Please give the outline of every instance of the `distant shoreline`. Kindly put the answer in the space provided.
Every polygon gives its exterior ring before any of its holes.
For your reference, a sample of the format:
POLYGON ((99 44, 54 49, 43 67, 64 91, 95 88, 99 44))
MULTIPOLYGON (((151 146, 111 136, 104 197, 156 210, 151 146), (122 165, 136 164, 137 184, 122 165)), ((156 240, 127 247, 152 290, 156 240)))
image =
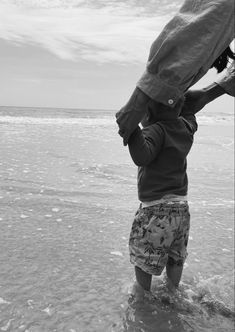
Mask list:
POLYGON ((63 107, 52 107, 42 106, 44 107, 36 106, 14 106, 0 105, 0 110, 5 108, 12 109, 32 109, 30 110, 36 109, 47 110, 51 109, 56 110, 71 110, 86 111, 90 112, 88 111, 113 112, 117 112, 118 109, 99 109, 87 108, 63 107))

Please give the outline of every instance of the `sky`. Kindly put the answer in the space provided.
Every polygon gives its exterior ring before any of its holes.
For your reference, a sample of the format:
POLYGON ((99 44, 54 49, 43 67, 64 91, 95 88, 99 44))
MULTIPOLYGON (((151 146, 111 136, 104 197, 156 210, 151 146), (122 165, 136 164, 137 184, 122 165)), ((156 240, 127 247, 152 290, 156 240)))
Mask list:
MULTIPOLYGON (((0 105, 11 106, 25 106, 106 109, 119 109, 125 104, 144 70, 151 44, 165 25, 176 12, 182 3, 180 0, 39 0, 0 0, 0 62, 1 66, 0 85, 0 105)), ((200 83, 202 86, 212 81, 216 73, 210 71, 200 83)), ((222 98, 219 104, 225 103, 229 108, 233 107, 231 98, 227 96, 222 98)))

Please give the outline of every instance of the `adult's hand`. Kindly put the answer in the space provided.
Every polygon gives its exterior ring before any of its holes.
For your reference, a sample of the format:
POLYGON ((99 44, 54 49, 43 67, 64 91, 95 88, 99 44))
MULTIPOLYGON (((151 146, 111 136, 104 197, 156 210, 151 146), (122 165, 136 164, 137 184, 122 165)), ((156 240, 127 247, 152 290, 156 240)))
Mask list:
POLYGON ((116 120, 119 126, 119 133, 123 140, 124 145, 127 145, 129 137, 136 128, 143 118, 147 111, 147 106, 150 99, 147 95, 142 92, 139 88, 136 88, 133 93, 126 105, 120 109, 120 111, 116 113, 116 120))

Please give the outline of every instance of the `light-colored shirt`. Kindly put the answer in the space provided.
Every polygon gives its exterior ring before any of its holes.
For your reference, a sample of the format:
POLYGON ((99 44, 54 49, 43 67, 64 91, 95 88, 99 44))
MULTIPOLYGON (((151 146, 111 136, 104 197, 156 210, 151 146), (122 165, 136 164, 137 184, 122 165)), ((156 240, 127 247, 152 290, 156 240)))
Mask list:
POLYGON ((228 94, 235 97, 235 63, 233 60, 233 63, 225 70, 220 74, 219 73, 218 77, 215 82, 216 83, 222 87, 225 91, 228 94))
POLYGON ((138 82, 137 87, 139 88, 152 99, 167 105, 174 107, 178 100, 186 91, 189 88, 205 75, 219 55, 227 48, 234 38, 234 0, 186 0, 180 10, 166 26, 158 37, 154 42, 151 47, 146 70, 138 82))

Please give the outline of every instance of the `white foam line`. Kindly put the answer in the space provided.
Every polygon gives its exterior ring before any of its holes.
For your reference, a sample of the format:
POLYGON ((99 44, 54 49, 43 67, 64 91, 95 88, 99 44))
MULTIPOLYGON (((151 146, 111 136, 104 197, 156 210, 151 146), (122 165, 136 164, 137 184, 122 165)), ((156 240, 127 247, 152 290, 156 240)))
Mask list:
POLYGON ((58 125, 79 125, 83 126, 108 125, 115 125, 115 119, 111 117, 109 118, 45 118, 23 117, 1 116, 0 117, 0 123, 26 124, 35 125, 33 124, 58 125))
POLYGON ((12 302, 9 302, 0 297, 0 304, 10 304, 12 302))

